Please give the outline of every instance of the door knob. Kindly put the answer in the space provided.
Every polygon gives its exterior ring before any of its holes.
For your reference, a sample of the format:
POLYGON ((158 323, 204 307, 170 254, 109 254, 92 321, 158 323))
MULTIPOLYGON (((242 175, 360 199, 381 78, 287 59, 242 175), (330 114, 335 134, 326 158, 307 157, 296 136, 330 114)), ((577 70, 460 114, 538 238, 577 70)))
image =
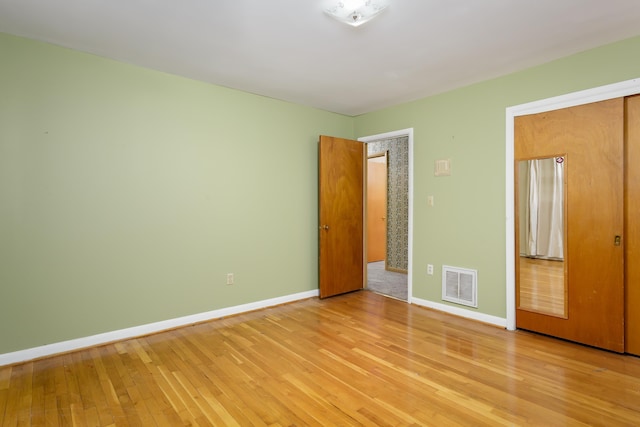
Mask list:
POLYGON ((617 235, 616 235, 614 239, 614 245, 616 246, 620 246, 621 242, 621 236, 617 235))
POLYGON ((320 229, 329 230, 329 226, 327 225, 322 225, 318 228, 320 229))

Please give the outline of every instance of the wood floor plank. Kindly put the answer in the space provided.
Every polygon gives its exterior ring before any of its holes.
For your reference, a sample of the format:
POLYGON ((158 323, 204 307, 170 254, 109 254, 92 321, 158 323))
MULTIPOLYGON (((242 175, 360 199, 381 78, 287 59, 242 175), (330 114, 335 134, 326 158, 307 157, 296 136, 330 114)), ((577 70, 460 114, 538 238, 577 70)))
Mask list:
POLYGON ((33 365, 26 364, 16 366, 12 369, 4 415, 3 422, 3 426, 10 426, 25 425, 30 417, 30 408, 32 401, 32 397, 31 393, 32 389, 31 383, 32 379, 33 365))
POLYGON ((5 425, 4 422, 6 410, 8 403, 10 390, 9 389, 12 372, 12 366, 7 366, 5 367, 0 367, 0 426, 5 425))
POLYGON ((19 365, 0 368, 0 426, 152 426, 209 425, 213 426, 358 425, 446 426, 593 425, 620 426, 640 425, 640 358, 620 355, 523 331, 514 332, 430 310, 368 292, 359 292, 323 300, 310 299, 19 365))

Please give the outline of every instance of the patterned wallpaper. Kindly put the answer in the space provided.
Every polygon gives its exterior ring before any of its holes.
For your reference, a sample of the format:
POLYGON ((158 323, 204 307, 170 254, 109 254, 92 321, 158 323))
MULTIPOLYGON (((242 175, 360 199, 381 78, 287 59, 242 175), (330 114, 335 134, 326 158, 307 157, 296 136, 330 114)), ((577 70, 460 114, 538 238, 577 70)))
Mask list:
POLYGON ((408 136, 400 137, 371 142, 367 144, 368 156, 388 151, 388 175, 387 180, 388 184, 387 213, 387 256, 386 267, 395 270, 407 272, 408 268, 408 201, 409 179, 408 136))

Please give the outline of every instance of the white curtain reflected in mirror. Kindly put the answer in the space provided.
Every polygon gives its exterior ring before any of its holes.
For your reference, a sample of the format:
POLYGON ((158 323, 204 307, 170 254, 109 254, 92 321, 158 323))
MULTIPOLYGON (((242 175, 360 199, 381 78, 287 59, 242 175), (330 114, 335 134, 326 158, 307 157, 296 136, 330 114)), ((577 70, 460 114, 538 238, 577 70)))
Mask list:
POLYGON ((526 222, 524 255, 536 258, 563 260, 564 256, 563 251, 563 170, 564 160, 561 156, 554 159, 537 159, 524 162, 527 176, 527 202, 524 207, 526 222))
POLYGON ((519 299, 518 308, 566 318, 567 287, 565 277, 564 234, 564 179, 565 155, 549 158, 520 161, 518 173, 519 179, 519 210, 518 232, 520 248, 518 287, 519 299))

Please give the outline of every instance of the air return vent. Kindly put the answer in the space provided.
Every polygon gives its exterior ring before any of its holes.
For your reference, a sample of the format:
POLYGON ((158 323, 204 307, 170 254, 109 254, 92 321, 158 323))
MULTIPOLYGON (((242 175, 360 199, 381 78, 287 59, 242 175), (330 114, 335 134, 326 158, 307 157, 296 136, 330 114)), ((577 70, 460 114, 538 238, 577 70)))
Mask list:
POLYGON ((442 300, 473 307, 477 307, 477 270, 473 270, 443 265, 442 270, 442 300))

